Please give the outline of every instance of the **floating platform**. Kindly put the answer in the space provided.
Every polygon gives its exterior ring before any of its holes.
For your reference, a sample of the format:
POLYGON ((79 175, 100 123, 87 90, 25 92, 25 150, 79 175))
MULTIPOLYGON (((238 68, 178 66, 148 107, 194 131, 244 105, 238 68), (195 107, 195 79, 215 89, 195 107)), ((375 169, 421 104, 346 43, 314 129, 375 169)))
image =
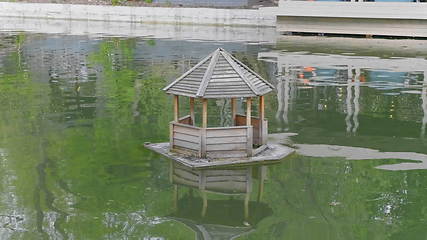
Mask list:
POLYGON ((237 158, 209 159, 210 158, 202 159, 193 156, 189 156, 184 154, 172 152, 169 149, 169 142, 164 143, 148 143, 144 144, 145 147, 186 166, 195 169, 203 169, 215 167, 228 167, 243 166, 262 163, 263 164, 276 163, 295 152, 295 149, 285 146, 281 144, 269 144, 263 149, 257 153, 255 153, 253 157, 237 158))

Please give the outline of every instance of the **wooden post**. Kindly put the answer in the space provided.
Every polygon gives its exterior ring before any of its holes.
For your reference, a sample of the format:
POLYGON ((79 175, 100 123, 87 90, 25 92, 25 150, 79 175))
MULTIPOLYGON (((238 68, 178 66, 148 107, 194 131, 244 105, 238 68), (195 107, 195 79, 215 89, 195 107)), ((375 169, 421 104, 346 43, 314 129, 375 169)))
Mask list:
POLYGON ((207 128, 208 121, 207 116, 208 100, 206 99, 201 100, 203 101, 203 105, 202 120, 202 128, 207 128))
POLYGON ((259 111, 260 117, 259 115, 260 120, 264 120, 265 118, 265 105, 264 96, 260 96, 259 99, 259 111))
POLYGON ((251 122, 251 106, 252 100, 249 96, 247 99, 246 119, 246 124, 247 126, 251 126, 252 125, 251 122))
POLYGON ((195 123, 195 119, 194 106, 195 101, 193 100, 196 100, 192 97, 190 97, 190 111, 191 125, 193 125, 194 127, 195 123))
POLYGON ((179 116, 179 97, 178 95, 174 95, 174 121, 177 122, 178 122, 179 116))
POLYGON ((235 98, 231 98, 231 104, 232 120, 233 126, 234 126, 238 125, 236 123, 237 105, 237 99, 235 98))
POLYGON ((265 128, 264 124, 265 118, 265 101, 264 96, 260 96, 259 99, 259 134, 261 146, 267 143, 267 135, 265 134, 267 131, 268 130, 263 128, 265 128))

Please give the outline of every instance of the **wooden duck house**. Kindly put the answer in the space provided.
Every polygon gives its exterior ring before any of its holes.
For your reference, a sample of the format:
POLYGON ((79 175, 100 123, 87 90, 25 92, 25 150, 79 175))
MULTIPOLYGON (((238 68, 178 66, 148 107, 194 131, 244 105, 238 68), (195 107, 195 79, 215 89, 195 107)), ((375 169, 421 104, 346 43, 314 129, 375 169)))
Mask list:
POLYGON ((281 158, 293 151, 288 150, 279 152, 275 151, 262 155, 261 152, 267 150, 268 128, 268 123, 265 117, 265 101, 264 96, 275 88, 268 82, 248 67, 222 48, 220 47, 163 89, 168 94, 173 95, 174 108, 174 118, 170 125, 170 139, 167 151, 164 144, 146 144, 147 147, 183 163, 187 162, 194 166, 195 162, 200 166, 201 161, 195 161, 204 159, 211 163, 217 160, 238 159, 244 162, 251 160, 255 161, 281 158), (224 127, 208 126, 208 102, 215 99, 230 99, 231 105, 231 116, 232 122, 231 126, 224 127), (180 97, 188 98, 189 104, 189 114, 181 117, 179 109, 180 97), (196 101, 202 104, 201 123, 197 127, 195 119, 195 107, 196 101), (245 114, 237 114, 237 100, 246 102, 245 114), (258 116, 252 116, 252 105, 254 98, 259 98, 258 116), (259 159, 253 158, 258 156, 259 159))

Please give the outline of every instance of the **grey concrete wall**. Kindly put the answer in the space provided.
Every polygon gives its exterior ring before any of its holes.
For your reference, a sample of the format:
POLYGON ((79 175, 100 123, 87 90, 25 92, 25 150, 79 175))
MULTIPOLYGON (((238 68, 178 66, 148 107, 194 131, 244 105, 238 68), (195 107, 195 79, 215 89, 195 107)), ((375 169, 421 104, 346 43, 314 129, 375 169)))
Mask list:
POLYGON ((251 9, 225 9, 203 8, 177 8, 155 7, 139 7, 117 6, 80 5, 62 4, 29 3, 0 2, 0 16, 11 17, 36 18, 77 20, 93 20, 109 22, 115 21, 126 22, 188 24, 221 25, 267 26, 274 27, 276 22, 276 17, 271 12, 271 8, 251 9))
POLYGON ((98 21, 84 21, 72 20, 50 19, 42 19, 14 17, 0 17, 0 31, 18 31, 53 34, 78 35, 105 36, 142 37, 160 39, 187 40, 223 42, 249 42, 274 44, 278 35, 275 28, 265 27, 225 26, 203 25, 193 25, 183 24, 179 25, 165 24, 156 24, 113 21, 108 22, 98 21))

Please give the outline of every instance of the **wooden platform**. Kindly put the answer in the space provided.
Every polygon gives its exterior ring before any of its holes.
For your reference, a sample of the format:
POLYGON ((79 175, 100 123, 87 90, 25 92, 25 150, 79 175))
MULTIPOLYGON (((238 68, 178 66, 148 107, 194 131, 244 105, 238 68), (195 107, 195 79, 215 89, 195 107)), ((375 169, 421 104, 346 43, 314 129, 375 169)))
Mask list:
POLYGON ((210 159, 202 159, 190 156, 187 156, 183 154, 175 153, 169 151, 169 143, 148 143, 144 144, 145 147, 182 164, 186 166, 190 167, 194 169, 204 169, 208 168, 217 167, 243 166, 262 163, 263 164, 276 163, 295 152, 295 149, 279 144, 268 144, 266 149, 256 154, 252 157, 246 158, 238 158, 210 159))
POLYGON ((427 3, 401 2, 356 2, 292 1, 285 1, 281 0, 276 13, 277 19, 277 30, 280 32, 294 32, 336 34, 392 36, 415 37, 427 37, 427 3))

